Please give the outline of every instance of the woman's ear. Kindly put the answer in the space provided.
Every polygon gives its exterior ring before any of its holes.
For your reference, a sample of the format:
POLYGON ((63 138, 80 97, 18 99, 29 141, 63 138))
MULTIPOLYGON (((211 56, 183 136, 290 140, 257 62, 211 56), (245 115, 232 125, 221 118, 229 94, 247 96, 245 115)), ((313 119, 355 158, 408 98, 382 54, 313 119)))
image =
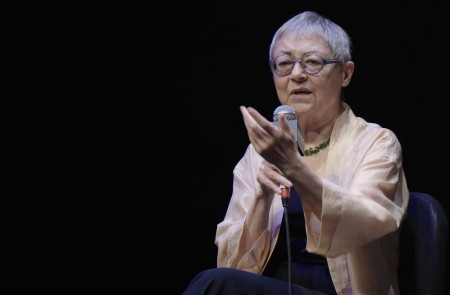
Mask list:
POLYGON ((343 77, 341 85, 343 87, 345 87, 349 85, 354 71, 354 62, 350 61, 347 61, 343 67, 343 73, 342 71, 343 77))

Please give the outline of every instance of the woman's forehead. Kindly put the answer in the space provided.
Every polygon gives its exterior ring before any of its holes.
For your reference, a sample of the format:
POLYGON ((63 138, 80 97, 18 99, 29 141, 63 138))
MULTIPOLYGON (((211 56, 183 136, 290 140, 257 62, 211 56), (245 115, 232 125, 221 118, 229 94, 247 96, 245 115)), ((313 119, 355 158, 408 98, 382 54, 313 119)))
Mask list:
POLYGON ((274 51, 281 50, 287 50, 304 49, 310 51, 329 51, 329 45, 327 41, 323 37, 316 34, 302 34, 290 33, 284 35, 280 37, 274 45, 274 51))

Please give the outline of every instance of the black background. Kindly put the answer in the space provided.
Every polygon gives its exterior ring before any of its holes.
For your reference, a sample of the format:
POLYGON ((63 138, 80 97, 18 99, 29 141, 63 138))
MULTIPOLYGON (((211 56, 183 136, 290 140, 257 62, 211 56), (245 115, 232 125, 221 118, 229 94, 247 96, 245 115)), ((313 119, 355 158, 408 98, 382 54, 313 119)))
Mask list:
POLYGON ((196 272, 208 267, 215 267, 216 255, 214 240, 216 226, 224 216, 231 193, 233 168, 242 156, 249 142, 239 109, 240 104, 254 107, 269 118, 278 104, 268 64, 268 51, 272 36, 281 24, 302 10, 314 10, 338 23, 349 33, 353 41, 354 78, 346 91, 346 98, 356 115, 393 130, 402 144, 405 171, 410 191, 426 192, 437 198, 449 213, 449 203, 444 189, 448 180, 447 145, 448 53, 444 44, 447 29, 442 7, 433 2, 403 5, 377 1, 356 4, 316 1, 277 1, 273 3, 205 1, 173 1, 162 4, 110 4, 18 7, 17 17, 8 22, 6 34, 14 66, 8 75, 15 89, 12 96, 20 105, 17 139, 12 145, 17 156, 9 174, 13 176, 15 189, 5 197, 2 227, 4 245, 1 260, 80 261, 140 261, 144 272, 120 269, 117 276, 135 273, 137 282, 154 286, 168 277, 176 277, 176 283, 164 284, 168 294, 179 294, 196 272), (236 58, 251 58, 246 72, 235 68, 236 58))

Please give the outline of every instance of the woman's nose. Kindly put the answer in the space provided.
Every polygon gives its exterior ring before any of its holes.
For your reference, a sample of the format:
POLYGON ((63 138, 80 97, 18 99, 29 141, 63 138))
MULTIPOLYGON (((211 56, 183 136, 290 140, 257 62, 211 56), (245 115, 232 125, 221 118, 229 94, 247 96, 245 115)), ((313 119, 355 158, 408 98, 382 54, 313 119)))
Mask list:
POLYGON ((293 66, 291 73, 291 78, 295 79, 298 78, 303 78, 307 76, 307 74, 305 70, 303 68, 300 61, 296 61, 293 66))

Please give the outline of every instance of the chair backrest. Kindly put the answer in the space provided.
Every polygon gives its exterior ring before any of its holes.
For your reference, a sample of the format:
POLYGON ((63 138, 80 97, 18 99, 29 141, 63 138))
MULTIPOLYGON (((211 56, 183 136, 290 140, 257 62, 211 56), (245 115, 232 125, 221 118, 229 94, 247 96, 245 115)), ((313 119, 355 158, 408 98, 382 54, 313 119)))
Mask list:
POLYGON ((400 294, 416 295, 439 295, 444 294, 448 278, 447 276, 448 226, 448 221, 446 213, 441 204, 434 198, 426 193, 414 192, 410 192, 410 199, 405 220, 400 231, 400 237, 399 246, 400 252, 399 269, 398 273, 399 277, 400 294))

